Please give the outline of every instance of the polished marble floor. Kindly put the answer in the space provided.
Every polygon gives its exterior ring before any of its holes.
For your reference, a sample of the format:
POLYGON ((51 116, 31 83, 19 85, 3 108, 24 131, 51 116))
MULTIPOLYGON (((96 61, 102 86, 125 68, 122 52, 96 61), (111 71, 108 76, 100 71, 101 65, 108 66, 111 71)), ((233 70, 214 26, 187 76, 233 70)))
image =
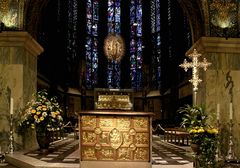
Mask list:
MULTIPOLYGON (((39 150, 26 152, 27 153, 15 152, 11 157, 10 154, 7 158, 8 162, 9 162, 7 166, 0 166, 6 168, 31 167, 35 165, 39 167, 47 167, 49 164, 49 167, 68 167, 75 168, 79 167, 79 158, 78 141, 73 138, 67 138, 51 145, 48 153, 43 154, 38 151, 39 150), (25 163, 21 166, 20 162, 16 161, 17 158, 22 161, 25 160, 25 163)), ((179 146, 165 142, 157 136, 153 136, 152 157, 152 168, 192 168, 193 166, 192 157, 192 153, 189 146, 179 146)))

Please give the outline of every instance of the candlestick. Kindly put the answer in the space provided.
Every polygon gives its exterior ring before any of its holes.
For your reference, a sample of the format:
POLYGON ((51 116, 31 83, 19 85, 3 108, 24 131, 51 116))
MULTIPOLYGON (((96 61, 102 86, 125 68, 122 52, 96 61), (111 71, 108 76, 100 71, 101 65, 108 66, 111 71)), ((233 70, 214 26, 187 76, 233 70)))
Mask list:
POLYGON ((217 107, 217 120, 219 120, 220 116, 220 104, 218 102, 217 107))
POLYGON ((10 103, 10 114, 13 115, 13 98, 11 96, 10 103))
POLYGON ((12 154, 13 154, 14 147, 13 144, 14 140, 13 133, 13 116, 11 113, 10 118, 10 134, 9 141, 10 139, 9 149, 9 153, 12 154))
POLYGON ((229 108, 229 119, 232 120, 233 118, 232 104, 232 103, 231 101, 229 108))

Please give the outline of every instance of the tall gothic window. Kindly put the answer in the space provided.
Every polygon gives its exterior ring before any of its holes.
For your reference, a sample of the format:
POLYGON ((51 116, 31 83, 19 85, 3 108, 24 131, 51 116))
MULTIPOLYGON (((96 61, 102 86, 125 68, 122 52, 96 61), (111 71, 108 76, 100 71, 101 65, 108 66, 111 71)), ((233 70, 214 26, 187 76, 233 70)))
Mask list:
POLYGON ((99 4, 98 0, 87 0, 86 11, 86 30, 87 34, 85 48, 86 46, 86 85, 88 89, 90 89, 94 87, 97 83, 97 79, 98 59, 98 30, 99 14, 98 10, 99 8, 99 4))
MULTIPOLYGON (((121 19, 120 21, 121 13, 121 6, 120 8, 121 3, 120 0, 108 0, 108 33, 112 33, 119 34, 121 33, 121 19)), ((121 73, 120 68, 120 62, 113 61, 109 61, 108 63, 108 67, 107 82, 108 88, 120 88, 120 77, 121 73)))
POLYGON ((130 7, 130 25, 131 29, 130 38, 130 60, 131 68, 130 66, 131 83, 131 87, 134 89, 138 90, 142 88, 142 51, 143 47, 142 40, 142 0, 131 0, 130 7))
POLYGON ((151 86, 155 89, 160 89, 161 85, 161 46, 160 25, 161 22, 160 17, 160 0, 151 0, 151 26, 152 40, 153 48, 152 67, 152 78, 153 86, 151 86))
MULTIPOLYGON (((77 52, 78 48, 77 37, 77 30, 78 12, 78 5, 77 0, 70 0, 69 2, 68 0, 67 12, 68 16, 68 20, 67 27, 68 25, 67 34, 67 60, 66 58, 68 69, 67 67, 70 76, 73 74, 76 69, 77 64, 76 63, 78 59, 78 55, 77 52)), ((58 9, 58 15, 60 15, 60 9, 58 9)), ((70 81, 73 77, 68 77, 70 81)), ((60 1, 58 1, 58 5, 60 5, 60 1)), ((58 20, 59 18, 61 16, 58 16, 58 20)), ((68 82, 70 82, 69 80, 68 82)))

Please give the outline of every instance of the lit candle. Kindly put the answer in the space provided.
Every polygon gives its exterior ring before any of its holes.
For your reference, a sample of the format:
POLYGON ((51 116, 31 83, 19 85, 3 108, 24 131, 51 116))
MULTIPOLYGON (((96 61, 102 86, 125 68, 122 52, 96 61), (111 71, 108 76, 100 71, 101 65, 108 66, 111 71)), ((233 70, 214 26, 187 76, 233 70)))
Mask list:
POLYGON ((13 98, 11 96, 10 103, 10 114, 13 115, 13 98))
POLYGON ((220 116, 220 104, 218 102, 217 107, 217 120, 219 120, 220 116))
POLYGON ((232 120, 233 118, 232 104, 232 103, 231 101, 229 108, 229 119, 232 120))

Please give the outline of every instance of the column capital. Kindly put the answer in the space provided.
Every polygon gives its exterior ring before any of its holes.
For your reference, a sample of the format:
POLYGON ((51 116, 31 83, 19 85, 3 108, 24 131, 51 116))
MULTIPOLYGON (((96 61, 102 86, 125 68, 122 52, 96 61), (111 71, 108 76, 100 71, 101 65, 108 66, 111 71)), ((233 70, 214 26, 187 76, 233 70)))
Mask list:
POLYGON ((225 39, 227 38, 213 37, 201 37, 198 41, 194 43, 190 49, 186 52, 186 56, 190 54, 195 49, 202 53, 240 53, 240 38, 231 38, 225 39))
POLYGON ((4 31, 0 33, 0 46, 3 47, 23 47, 34 56, 37 56, 41 54, 44 50, 41 46, 28 32, 20 31, 4 31))

